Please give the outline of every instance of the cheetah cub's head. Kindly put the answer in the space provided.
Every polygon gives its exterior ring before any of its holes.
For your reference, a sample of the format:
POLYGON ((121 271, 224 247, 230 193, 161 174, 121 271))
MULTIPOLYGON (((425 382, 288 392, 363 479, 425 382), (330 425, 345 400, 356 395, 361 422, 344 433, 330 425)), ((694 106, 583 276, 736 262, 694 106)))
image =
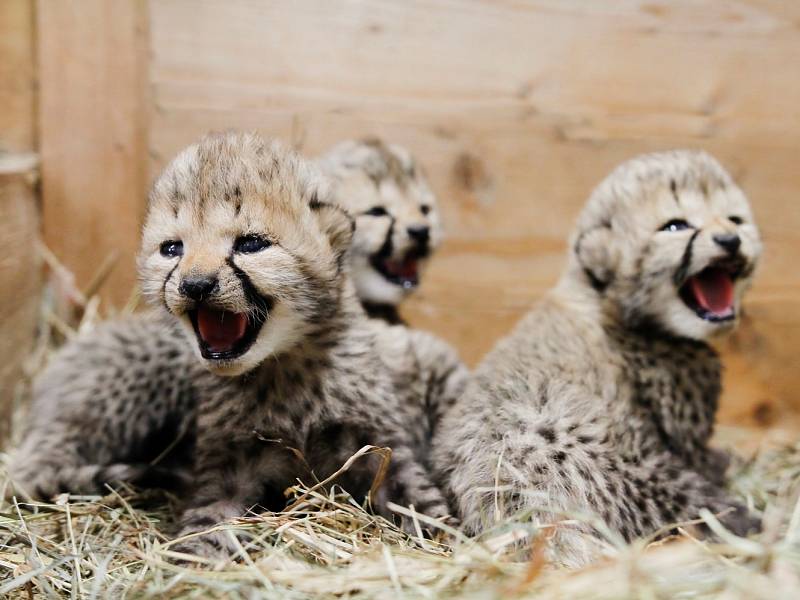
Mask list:
POLYGON ((356 230, 349 257, 350 269, 358 294, 363 302, 396 305, 417 287, 428 258, 441 242, 442 230, 436 200, 420 168, 406 150, 396 145, 388 145, 378 140, 343 141, 319 159, 319 167, 333 181, 335 201, 356 217, 356 230))
POLYGON ((628 327, 654 326, 675 336, 703 339, 731 329, 739 316, 743 293, 748 288, 762 249, 759 233, 746 197, 716 160, 701 151, 674 151, 641 156, 623 164, 595 189, 579 219, 574 237, 571 275, 596 291, 605 306, 628 327))
POLYGON ((353 222, 341 208, 329 204, 313 173, 298 156, 254 135, 234 133, 210 136, 183 151, 162 173, 151 192, 139 260, 143 293, 153 303, 162 305, 184 325, 200 357, 209 370, 223 375, 238 375, 255 367, 267 357, 280 354, 305 337, 314 334, 336 314, 345 287, 341 266, 352 236, 353 222))

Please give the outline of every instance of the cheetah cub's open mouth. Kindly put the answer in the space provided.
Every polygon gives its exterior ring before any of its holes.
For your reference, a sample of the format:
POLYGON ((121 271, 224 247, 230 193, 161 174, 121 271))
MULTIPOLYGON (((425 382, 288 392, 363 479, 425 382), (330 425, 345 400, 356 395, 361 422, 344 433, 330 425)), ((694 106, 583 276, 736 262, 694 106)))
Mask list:
POLYGON ((255 340, 264 322, 265 317, 227 311, 214 308, 201 303, 197 308, 188 313, 197 337, 202 356, 207 359, 221 360, 237 358, 245 353, 255 340))
POLYGON ((411 250, 404 255, 401 259, 386 258, 378 255, 374 256, 371 261, 374 268, 389 282, 407 289, 415 287, 419 284, 419 265, 420 259, 424 258, 415 250, 411 250))
POLYGON ((732 320, 736 317, 734 284, 741 274, 744 267, 744 260, 738 259, 715 262, 686 280, 680 289, 680 297, 688 307, 696 313, 698 317, 711 322, 720 322, 732 320))

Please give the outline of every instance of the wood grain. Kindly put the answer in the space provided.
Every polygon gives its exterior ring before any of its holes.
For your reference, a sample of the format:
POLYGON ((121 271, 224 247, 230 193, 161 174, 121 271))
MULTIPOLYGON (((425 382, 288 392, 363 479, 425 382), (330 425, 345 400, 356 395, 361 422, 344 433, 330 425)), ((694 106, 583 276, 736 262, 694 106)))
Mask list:
POLYGON ((46 243, 75 275, 80 286, 87 285, 104 260, 112 253, 119 254, 119 264, 102 290, 105 298, 121 304, 129 296, 136 280, 131 258, 136 252, 146 186, 147 126, 146 77, 147 37, 146 2, 138 0, 88 0, 81 2, 53 2, 41 0, 37 3, 38 49, 40 89, 40 121, 43 191, 43 228, 46 243))
POLYGON ((11 412, 23 371, 23 362, 33 342, 37 317, 40 278, 35 246, 39 228, 36 186, 36 156, 31 153, 35 143, 34 21, 32 0, 8 0, 0 3, 0 358, 0 449, 8 436, 11 412))
POLYGON ((0 3, 0 153, 29 152, 34 148, 35 140, 34 29, 33 0, 8 0, 0 3))
POLYGON ((633 0, 599 3, 560 0, 397 2, 382 0, 342 3, 303 1, 287 6, 234 0, 226 3, 175 0, 151 3, 151 69, 150 172, 152 176, 180 148, 208 129, 251 128, 290 140, 309 154, 319 152, 342 138, 376 134, 410 147, 426 166, 441 199, 449 237, 419 293, 404 310, 413 323, 450 339, 473 365, 557 277, 563 262, 564 242, 577 213, 593 186, 616 164, 640 152, 677 147, 705 148, 717 156, 733 173, 752 199, 768 249, 743 328, 723 346, 728 366, 722 420, 758 425, 787 424, 799 409, 797 357, 800 352, 800 220, 798 152, 800 145, 800 4, 789 1, 674 2, 633 0))

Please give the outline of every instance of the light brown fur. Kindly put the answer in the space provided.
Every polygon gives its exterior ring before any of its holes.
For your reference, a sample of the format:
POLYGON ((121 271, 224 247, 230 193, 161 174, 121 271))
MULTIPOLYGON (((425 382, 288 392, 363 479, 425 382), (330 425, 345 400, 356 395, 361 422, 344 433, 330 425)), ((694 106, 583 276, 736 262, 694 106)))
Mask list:
MULTIPOLYGON (((642 156, 621 165, 595 190, 579 218, 563 278, 482 361, 463 395, 446 417, 434 441, 434 463, 468 533, 478 533, 510 514, 528 512, 535 523, 554 523, 574 513, 596 515, 612 532, 626 539, 650 535, 674 523, 698 517, 703 507, 720 514, 724 524, 742 535, 758 524, 723 488, 726 456, 708 447, 720 389, 720 364, 706 339, 733 328, 762 247, 746 198, 718 163, 703 152, 674 152, 642 156), (739 274, 735 284, 736 318, 714 323, 700 316, 682 300, 680 291, 689 277, 714 264, 735 264, 739 274), (734 257, 713 238, 733 232, 741 239, 734 257)), ((575 565, 590 561, 602 549, 601 536, 593 528, 564 523, 557 528, 549 553, 554 561, 575 565)))
MULTIPOLYGON (((207 378, 191 322, 164 315, 147 313, 103 323, 67 344, 52 360, 36 383, 27 433, 12 462, 12 475, 18 491, 44 500, 60 492, 92 493, 105 491, 105 484, 124 481, 143 486, 179 488, 188 481, 196 424, 198 392, 207 378)), ((257 193, 268 195, 288 193, 298 180, 276 181, 273 188, 262 190, 253 175, 268 178, 277 164, 264 165, 252 154, 241 160, 217 156, 224 138, 210 138, 183 171, 177 167, 155 184, 152 211, 161 211, 175 219, 170 230, 170 219, 152 219, 148 231, 157 245, 173 234, 176 222, 193 231, 183 241, 200 251, 185 255, 167 281, 143 279, 143 288, 155 305, 163 305, 168 295, 182 302, 177 283, 183 278, 214 270, 228 292, 216 300, 231 311, 260 311, 234 292, 241 283, 213 249, 234 219, 220 207, 227 208, 246 223, 245 229, 252 230, 269 217, 273 231, 282 227, 287 237, 295 235, 291 209, 278 203, 269 216, 262 207, 245 202, 246 195, 257 193), (222 216, 220 231, 211 233, 202 221, 206 212, 222 216), (195 203, 186 201, 192 194, 205 200, 195 203)), ((454 350, 430 334, 374 323, 386 371, 390 372, 412 421, 420 426, 409 429, 421 459, 427 463, 426 449, 440 413, 459 394, 467 373, 454 350)), ((253 351, 266 344, 266 351, 280 353, 281 346, 289 344, 307 328, 287 306, 277 306, 271 320, 277 323, 268 342, 258 342, 253 351)), ((352 170, 369 166, 370 173, 379 167, 363 164, 365 146, 361 143, 340 144, 331 156, 332 164, 347 171, 346 181, 358 176, 352 170), (354 156, 356 164, 341 165, 354 156)), ((291 259, 273 252, 272 261, 279 266, 267 285, 299 284, 285 276, 291 269, 291 259)), ((397 209, 416 210, 426 197, 418 193, 407 197, 393 196, 397 209)), ((326 187, 313 170, 297 162, 298 176, 326 187)), ((300 238, 291 243, 305 244, 307 260, 313 264, 322 251, 300 238)), ((370 181, 361 198, 383 198, 370 181)), ((160 255, 145 257, 143 266, 172 261, 160 255)), ((396 148, 390 155, 405 166, 410 160, 396 148)), ((366 233, 357 229, 352 247, 366 233)), ((352 263, 350 251, 343 256, 347 267, 352 263)), ((254 256, 240 255, 238 261, 254 260, 254 256)), ((368 233, 370 220, 360 220, 368 233)), ((214 368, 225 368, 224 361, 217 361, 214 368)), ((232 372, 249 368, 237 364, 232 372)), ((365 150, 372 157, 374 143, 365 150)), ((244 138, 246 143, 256 143, 256 138, 244 138)), ((185 152, 175 165, 187 159, 185 152)))
MULTIPOLYGON (((363 445, 390 446, 394 452, 389 477, 375 507, 384 512, 387 499, 440 518, 449 511, 427 471, 427 449, 431 432, 430 409, 441 400, 448 404, 458 392, 464 368, 456 361, 452 371, 444 371, 439 349, 449 357, 450 349, 428 341, 425 335, 368 318, 359 304, 347 272, 346 259, 353 228, 352 220, 339 208, 327 201, 327 186, 302 159, 253 135, 232 134, 209 137, 180 154, 158 179, 151 194, 139 261, 143 293, 150 302, 164 310, 167 326, 144 342, 159 327, 144 318, 134 326, 103 326, 98 336, 136 338, 136 347, 127 350, 124 342, 114 352, 123 371, 125 352, 134 351, 134 360, 146 364, 149 343, 155 360, 163 347, 183 349, 174 358, 186 363, 197 414, 192 487, 183 520, 185 532, 196 531, 257 506, 281 508, 284 490, 299 477, 309 481, 329 475, 363 445), (247 316, 255 337, 244 350, 221 358, 210 355, 197 336, 192 314, 202 305, 247 316), (214 283, 200 300, 187 294, 185 282, 213 276, 214 283), (255 251, 239 250, 242 239, 254 237, 266 242, 255 251), (299 462, 293 450, 299 450, 307 460, 299 462)), ((124 464, 128 441, 106 439, 104 419, 117 424, 116 414, 87 411, 81 428, 76 420, 60 421, 58 396, 49 392, 38 404, 49 409, 51 422, 64 424, 59 438, 68 444, 87 431, 93 432, 91 448, 66 453, 51 445, 38 451, 30 443, 14 463, 48 464, 67 491, 95 491, 108 475, 126 480, 129 469, 103 470, 110 455, 124 464)), ((367 460, 349 471, 338 482, 361 500, 375 476, 375 460, 367 460)), ((228 551, 227 540, 205 535, 183 549, 208 554, 228 551)), ((20 485, 41 496, 54 491, 30 469, 19 467, 20 485)), ((104 389, 100 381, 75 389, 79 404, 104 389)), ((127 420, 130 431, 145 432, 152 416, 150 409, 137 412, 140 427, 127 420)), ((49 369, 48 379, 62 382, 70 376, 68 362, 49 369)), ((41 428, 34 425, 26 438, 33 440, 41 428)))
POLYGON ((420 166, 405 148, 375 139, 340 142, 317 161, 321 170, 332 182, 332 199, 356 218, 356 232, 350 252, 351 273, 359 296, 370 314, 394 322, 401 322, 397 309, 400 302, 416 289, 431 257, 442 241, 442 228, 437 200, 420 166), (394 277, 383 268, 387 261, 393 265, 412 264, 411 275, 394 277))

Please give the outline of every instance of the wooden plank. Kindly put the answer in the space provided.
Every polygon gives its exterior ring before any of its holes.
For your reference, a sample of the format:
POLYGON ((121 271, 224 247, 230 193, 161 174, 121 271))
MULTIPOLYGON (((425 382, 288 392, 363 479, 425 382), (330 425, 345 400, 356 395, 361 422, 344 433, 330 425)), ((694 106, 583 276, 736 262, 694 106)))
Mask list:
POLYGON ((146 190, 146 2, 137 0, 88 0, 81 2, 53 2, 41 0, 37 3, 38 51, 40 75, 40 117, 44 238, 49 247, 75 275, 79 286, 86 286, 110 254, 118 254, 118 264, 102 291, 103 299, 119 304, 129 299, 135 284, 134 262, 146 190))
POLYGON ((34 23, 33 0, 8 0, 0 3, 0 152, 29 152, 34 148, 35 134, 35 119, 34 52, 34 23))
POLYGON ((12 410, 19 395, 24 363, 32 346, 39 309, 38 297, 40 281, 36 242, 38 237, 39 223, 35 191, 36 169, 36 158, 30 154, 22 161, 13 156, 0 157, 0 335, 0 355, 3 359, 0 363, 0 448, 9 435, 12 410), (13 168, 3 168, 6 164, 12 161, 16 163, 13 168))
POLYGON ((311 155, 346 137, 376 134, 410 147, 422 160, 441 199, 449 237, 422 289, 406 310, 412 322, 447 337, 473 365, 557 277, 563 263, 565 237, 591 189, 618 163, 640 152, 677 147, 706 148, 728 166, 751 197, 768 249, 751 300, 749 322, 724 348, 729 365, 722 413, 724 420, 756 424, 789 423, 787 415, 800 410, 794 362, 800 350, 800 272, 800 205, 793 200, 800 190, 796 156, 800 143, 800 82, 795 73, 800 55, 797 3, 763 0, 716 2, 623 0, 600 3, 575 0, 394 2, 381 0, 341 3, 307 0, 286 4, 174 0, 151 3, 152 60, 151 173, 155 173, 176 151, 208 129, 251 128, 291 140, 311 155))
POLYGON ((37 158, 31 154, 35 143, 34 20, 32 0, 8 0, 0 4, 0 357, 0 448, 4 445, 9 433, 10 418, 19 383, 23 375, 23 363, 32 345, 38 311, 39 273, 36 252, 39 224, 35 187, 37 158))

